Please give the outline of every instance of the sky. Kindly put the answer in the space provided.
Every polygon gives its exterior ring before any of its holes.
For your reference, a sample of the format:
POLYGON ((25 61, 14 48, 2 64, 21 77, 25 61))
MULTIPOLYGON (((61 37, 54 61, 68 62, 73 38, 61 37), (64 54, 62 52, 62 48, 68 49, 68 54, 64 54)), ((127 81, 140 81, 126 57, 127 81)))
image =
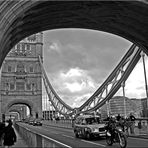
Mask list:
MULTIPOLYGON (((55 90, 62 100, 72 107, 78 107, 84 103, 99 87, 103 83, 113 70, 130 47, 132 43, 125 39, 121 37, 111 34, 103 32, 91 30, 79 29, 59 29, 57 30, 52 30, 43 32, 43 42, 44 62, 44 66, 50 82, 55 90)), ((144 75, 143 71, 142 60, 140 60, 136 66, 126 82, 125 91, 126 97, 139 99, 140 98, 146 97, 145 88, 144 75)), ((114 95, 122 95, 122 91, 121 89, 114 95)), ((148 68, 148 61, 146 56, 146 68, 148 68)), ((43 89, 43 98, 45 98, 45 89, 43 89)))

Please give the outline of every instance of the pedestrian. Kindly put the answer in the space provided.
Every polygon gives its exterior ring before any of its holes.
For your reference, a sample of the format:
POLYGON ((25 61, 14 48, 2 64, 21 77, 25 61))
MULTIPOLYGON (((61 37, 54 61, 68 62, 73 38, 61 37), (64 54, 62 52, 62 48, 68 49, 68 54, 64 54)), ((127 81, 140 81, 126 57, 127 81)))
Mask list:
POLYGON ((6 148, 11 148, 12 144, 13 146, 14 144, 15 143, 17 138, 13 127, 12 126, 12 121, 11 120, 7 120, 5 123, 4 134, 4 140, 3 144, 5 147, 6 148))
POLYGON ((116 118, 118 122, 119 120, 120 122, 121 117, 119 113, 116 118))
POLYGON ((130 130, 131 134, 134 134, 135 122, 135 118, 136 120, 135 116, 131 113, 130 114, 129 119, 131 123, 130 130))
POLYGON ((3 140, 4 130, 5 126, 4 122, 0 122, 0 146, 2 146, 3 140))

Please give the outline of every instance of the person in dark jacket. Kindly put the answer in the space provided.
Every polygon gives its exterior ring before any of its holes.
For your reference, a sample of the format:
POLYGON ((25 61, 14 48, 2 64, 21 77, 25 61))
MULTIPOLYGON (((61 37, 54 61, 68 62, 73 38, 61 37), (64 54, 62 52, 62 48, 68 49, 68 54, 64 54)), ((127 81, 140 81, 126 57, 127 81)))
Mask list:
POLYGON ((2 144, 4 132, 5 125, 4 122, 0 122, 0 146, 2 146, 2 144))
POLYGON ((3 146, 4 144, 5 148, 11 148, 12 144, 13 146, 16 141, 16 137, 17 138, 13 127, 12 126, 12 122, 13 121, 9 120, 5 122, 4 137, 4 141, 3 146))
POLYGON ((135 122, 136 118, 135 117, 131 112, 130 114, 129 119, 131 123, 130 130, 131 134, 134 134, 135 122))

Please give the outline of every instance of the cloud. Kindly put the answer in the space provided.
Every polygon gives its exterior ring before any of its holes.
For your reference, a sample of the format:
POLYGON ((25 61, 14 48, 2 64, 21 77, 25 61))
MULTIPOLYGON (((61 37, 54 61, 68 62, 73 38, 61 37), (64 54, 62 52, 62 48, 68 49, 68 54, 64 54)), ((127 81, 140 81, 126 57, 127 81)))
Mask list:
MULTIPOLYGON (((53 87, 62 100, 63 100, 69 103, 69 105, 72 105, 73 102, 79 98, 83 100, 85 97, 85 101, 87 99, 92 95, 96 88, 96 83, 88 74, 86 70, 81 69, 77 67, 76 68, 72 68, 67 71, 61 71, 57 73, 54 73, 54 77, 53 78, 51 75, 49 72, 48 76, 49 80, 51 83, 53 87)), ((77 104, 81 104, 81 102, 77 104)))
POLYGON ((48 51, 53 51, 60 52, 60 45, 56 42, 52 42, 49 44, 49 48, 48 51))

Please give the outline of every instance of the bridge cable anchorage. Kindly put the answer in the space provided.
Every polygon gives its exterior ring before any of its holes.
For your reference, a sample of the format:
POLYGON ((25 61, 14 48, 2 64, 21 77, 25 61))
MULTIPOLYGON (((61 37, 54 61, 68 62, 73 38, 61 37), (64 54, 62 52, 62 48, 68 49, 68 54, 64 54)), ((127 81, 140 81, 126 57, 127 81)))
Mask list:
POLYGON ((48 77, 47 76, 46 72, 42 63, 42 60, 40 56, 39 57, 39 64, 40 62, 42 72, 42 76, 44 84, 49 100, 53 106, 56 111, 61 114, 65 116, 71 116, 71 115, 74 111, 74 109, 72 108, 63 101, 57 94, 53 88, 50 82, 49 81, 48 77))
POLYGON ((120 88, 122 83, 125 82, 128 77, 132 71, 135 66, 138 62, 141 56, 140 57, 141 50, 139 47, 134 44, 132 44, 132 45, 127 52, 123 57, 119 63, 113 71, 105 81, 98 89, 83 105, 78 108, 80 114, 81 113, 85 113, 92 112, 97 110, 101 107, 106 103, 107 100, 108 102, 119 89, 120 88), (98 103, 94 103, 94 101, 96 102, 98 103))

